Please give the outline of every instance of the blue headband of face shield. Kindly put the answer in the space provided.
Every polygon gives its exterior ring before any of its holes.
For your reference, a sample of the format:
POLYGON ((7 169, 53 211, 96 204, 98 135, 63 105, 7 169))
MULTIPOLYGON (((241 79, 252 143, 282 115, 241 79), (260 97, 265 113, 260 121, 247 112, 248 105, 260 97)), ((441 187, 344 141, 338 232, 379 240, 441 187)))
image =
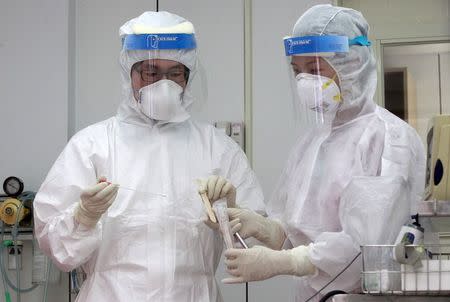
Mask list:
POLYGON ((299 55, 332 55, 335 53, 345 53, 349 51, 349 45, 371 46, 371 42, 364 36, 359 36, 353 39, 350 39, 345 36, 340 36, 324 35, 322 36, 313 36, 293 37, 289 37, 284 39, 285 52, 286 56, 299 55))
POLYGON ((122 41, 124 51, 125 50, 158 50, 181 49, 191 49, 196 48, 196 42, 194 34, 140 34, 138 35, 132 34, 126 36, 122 41))

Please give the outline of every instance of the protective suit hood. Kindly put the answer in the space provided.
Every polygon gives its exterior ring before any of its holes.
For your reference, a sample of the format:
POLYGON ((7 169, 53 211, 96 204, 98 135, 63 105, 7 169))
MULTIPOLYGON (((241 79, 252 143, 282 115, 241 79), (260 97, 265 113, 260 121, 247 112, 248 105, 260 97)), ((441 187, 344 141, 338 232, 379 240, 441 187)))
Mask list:
MULTIPOLYGON (((183 93, 182 101, 182 105, 187 111, 192 104, 194 100, 192 93, 192 82, 197 70, 197 48, 191 49, 146 50, 121 50, 120 56, 122 91, 122 101, 117 112, 117 116, 120 120, 135 124, 147 125, 174 123, 182 122, 188 119, 190 115, 179 116, 168 121, 156 121, 148 118, 139 110, 138 105, 134 97, 131 82, 131 69, 134 64, 138 62, 150 59, 162 59, 176 61, 186 66, 190 71, 188 81, 183 93)), ((157 12, 148 11, 138 17, 128 21, 120 28, 119 32, 122 42, 126 35, 150 33, 159 34, 182 33, 191 34, 195 34, 194 24, 179 16, 165 11, 157 12)))
MULTIPOLYGON (((373 99, 376 88, 376 64, 371 47, 349 46, 349 53, 338 53, 331 57, 325 58, 338 74, 340 82, 341 95, 343 102, 339 109, 333 122, 333 126, 338 126, 346 123, 360 116, 374 112, 376 107, 373 99)), ((316 5, 305 12, 298 20, 294 26, 292 36, 340 35, 347 36, 351 39, 360 36, 368 36, 369 26, 361 13, 352 9, 327 5, 316 5)))

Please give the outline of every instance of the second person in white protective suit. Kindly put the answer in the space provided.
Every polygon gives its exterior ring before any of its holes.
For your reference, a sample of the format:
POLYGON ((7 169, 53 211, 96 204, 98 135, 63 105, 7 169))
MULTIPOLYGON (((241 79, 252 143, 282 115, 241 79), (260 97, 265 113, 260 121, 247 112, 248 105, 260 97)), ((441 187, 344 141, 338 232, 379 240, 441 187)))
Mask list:
MULTIPOLYGON (((274 195, 267 208, 269 219, 244 209, 229 209, 229 215, 234 231, 239 231, 242 237, 255 237, 268 247, 257 246, 247 250, 229 249, 225 253, 230 278, 225 279, 224 283, 236 283, 266 279, 281 274, 296 276, 296 301, 306 301, 342 271, 360 253, 360 246, 366 244, 392 244, 402 225, 407 221, 417 202, 421 199, 424 186, 425 156, 422 144, 415 130, 406 123, 373 102, 377 77, 375 60, 368 39, 368 25, 362 14, 352 9, 318 4, 306 11, 298 20, 293 29, 292 36, 285 39, 285 46, 297 106, 303 122, 310 122, 310 128, 293 149, 274 195)), ((323 291, 341 290, 352 292, 360 290, 361 263, 360 258, 323 291)), ((318 301, 320 293, 312 301, 318 301)))
POLYGON ((215 274, 223 246, 221 237, 204 224, 205 216, 202 203, 197 191, 196 179, 210 177, 208 182, 213 188, 216 183, 227 188, 211 196, 212 201, 226 196, 229 208, 235 206, 235 200, 249 200, 252 204, 240 204, 256 210, 262 210, 262 192, 243 152, 237 144, 220 131, 209 125, 192 121, 188 110, 193 101, 192 81, 197 69, 197 49, 193 25, 182 17, 166 12, 147 12, 125 23, 120 29, 122 44, 120 59, 124 97, 116 116, 90 126, 74 135, 54 164, 34 200, 35 234, 41 248, 61 270, 68 271, 81 266, 88 275, 76 300, 86 302, 141 301, 199 302, 222 301, 215 278, 215 274), (234 184, 226 183, 224 177, 234 184))

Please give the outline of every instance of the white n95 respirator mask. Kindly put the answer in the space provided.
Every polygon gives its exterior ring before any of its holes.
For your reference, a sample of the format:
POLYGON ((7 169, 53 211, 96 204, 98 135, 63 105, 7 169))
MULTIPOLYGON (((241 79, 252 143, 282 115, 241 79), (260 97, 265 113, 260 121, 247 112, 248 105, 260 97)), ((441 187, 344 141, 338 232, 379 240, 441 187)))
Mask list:
POLYGON ((168 121, 182 119, 189 115, 182 105, 182 98, 183 88, 178 84, 171 80, 163 79, 139 89, 139 95, 138 106, 143 114, 152 119, 160 121, 168 121))
POLYGON ((341 95, 340 90, 334 80, 323 76, 306 73, 299 73, 296 77, 298 94, 300 102, 309 110, 315 111, 320 118, 322 123, 330 123, 334 118, 341 102, 341 95))

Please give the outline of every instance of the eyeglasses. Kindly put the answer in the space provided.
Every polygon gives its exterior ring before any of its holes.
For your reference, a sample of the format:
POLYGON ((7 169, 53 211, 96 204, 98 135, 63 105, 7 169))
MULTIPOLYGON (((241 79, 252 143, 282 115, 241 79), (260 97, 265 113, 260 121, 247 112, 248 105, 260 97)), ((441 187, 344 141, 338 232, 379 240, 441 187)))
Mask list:
POLYGON ((142 81, 146 82, 150 84, 154 83, 164 78, 164 77, 175 82, 179 84, 183 84, 188 81, 189 73, 189 69, 184 66, 177 66, 165 72, 151 66, 144 67, 142 66, 138 66, 133 70, 140 74, 142 81))

